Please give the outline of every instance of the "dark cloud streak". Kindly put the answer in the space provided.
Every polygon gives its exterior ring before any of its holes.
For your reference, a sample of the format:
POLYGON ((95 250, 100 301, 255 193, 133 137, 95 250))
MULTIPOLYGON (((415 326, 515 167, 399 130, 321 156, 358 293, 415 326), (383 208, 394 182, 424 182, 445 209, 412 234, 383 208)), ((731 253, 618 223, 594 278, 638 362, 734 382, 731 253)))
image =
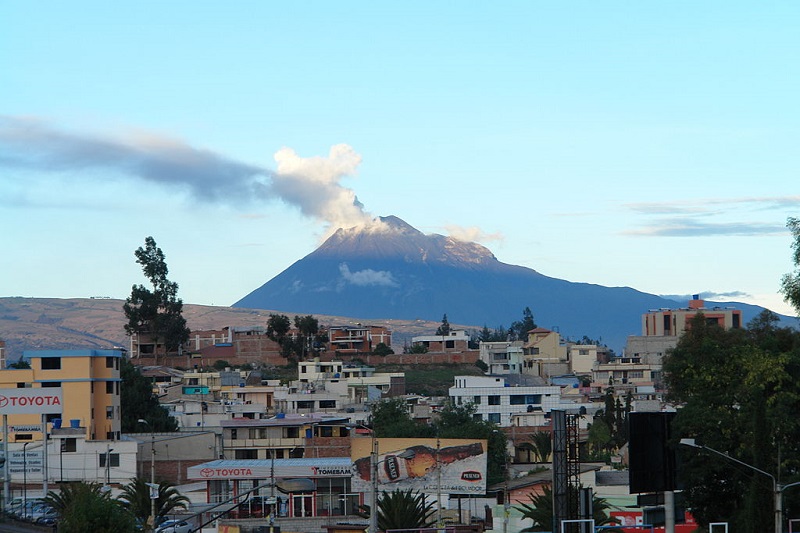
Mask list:
POLYGON ((203 200, 216 200, 227 198, 242 200, 269 193, 268 180, 271 173, 266 169, 233 161, 211 151, 195 148, 179 141, 153 136, 139 136, 128 139, 104 139, 54 130, 41 121, 12 117, 0 117, 0 165, 53 172, 74 172, 98 170, 118 171, 146 181, 180 187, 188 190, 197 198, 203 200))

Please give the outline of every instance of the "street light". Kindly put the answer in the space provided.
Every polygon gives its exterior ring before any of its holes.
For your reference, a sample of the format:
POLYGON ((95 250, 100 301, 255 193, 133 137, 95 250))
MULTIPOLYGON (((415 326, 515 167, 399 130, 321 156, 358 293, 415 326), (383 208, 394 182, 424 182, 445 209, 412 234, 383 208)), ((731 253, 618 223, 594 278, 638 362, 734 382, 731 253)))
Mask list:
POLYGON ((150 480, 151 516, 152 526, 155 531, 156 523, 156 498, 153 497, 153 491, 155 486, 155 456, 156 454, 154 444, 154 428, 150 423, 143 419, 138 419, 138 422, 147 425, 151 431, 151 457, 150 480))
POLYGON ((784 490, 793 486, 800 485, 800 481, 782 486, 773 475, 767 472, 724 453, 707 446, 697 444, 693 438, 684 438, 679 441, 679 444, 708 451, 716 454, 724 458, 753 470, 769 477, 773 485, 774 508, 775 518, 774 529, 775 533, 782 533, 783 512, 782 509, 782 495, 784 490))

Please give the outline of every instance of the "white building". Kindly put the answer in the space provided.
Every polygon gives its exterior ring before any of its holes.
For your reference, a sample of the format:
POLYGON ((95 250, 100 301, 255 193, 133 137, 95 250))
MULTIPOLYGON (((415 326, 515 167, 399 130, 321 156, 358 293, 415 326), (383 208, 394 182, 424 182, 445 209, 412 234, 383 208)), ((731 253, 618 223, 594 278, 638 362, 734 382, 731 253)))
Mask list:
POLYGON ((511 374, 522 373, 523 367, 523 341, 501 341, 497 342, 481 342, 479 346, 479 357, 488 367, 487 374, 495 375, 500 374, 511 374))
POLYGON ((506 427, 512 425, 512 414, 541 411, 547 413, 561 405, 561 392, 559 386, 509 386, 505 378, 496 376, 456 376, 454 386, 449 389, 449 395, 457 405, 472 403, 476 405, 476 416, 480 416, 484 420, 506 427))

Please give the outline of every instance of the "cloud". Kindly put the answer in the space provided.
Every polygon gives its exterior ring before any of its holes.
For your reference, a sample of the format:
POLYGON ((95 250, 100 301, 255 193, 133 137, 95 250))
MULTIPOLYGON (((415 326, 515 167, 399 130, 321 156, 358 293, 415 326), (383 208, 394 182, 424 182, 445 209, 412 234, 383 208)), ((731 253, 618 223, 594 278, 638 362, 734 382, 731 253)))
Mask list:
POLYGON ((780 225, 761 223, 743 223, 739 222, 725 223, 705 223, 695 220, 680 218, 664 219, 647 225, 640 229, 622 232, 623 234, 635 236, 678 237, 719 236, 757 236, 785 234, 787 230, 784 225, 780 225))
POLYGON ((70 180, 74 174, 90 171, 111 171, 115 174, 156 184, 176 187, 193 195, 200 202, 227 202, 234 205, 261 200, 279 199, 299 209, 304 215, 337 227, 361 223, 369 219, 352 190, 339 183, 344 176, 355 174, 361 158, 351 147, 342 144, 332 147, 328 157, 302 158, 289 148, 283 148, 274 155, 279 167, 274 171, 267 168, 234 160, 212 151, 191 146, 182 141, 150 133, 128 132, 124 135, 102 136, 62 131, 38 119, 0 116, 0 166, 28 169, 39 172, 67 175, 70 180))
POLYGON ((456 239, 467 242, 501 242, 505 239, 502 233, 487 233, 476 226, 465 227, 454 225, 447 225, 445 228, 450 236, 456 239))
POLYGON ((354 272, 350 271, 349 267, 346 263, 342 263, 339 267, 340 274, 345 282, 358 286, 381 286, 394 287, 399 286, 397 282, 389 271, 376 271, 371 269, 367 269, 354 272))
MULTIPOLYGON (((740 299, 744 300, 752 298, 752 295, 746 292, 740 291, 719 292, 709 291, 699 292, 700 299, 707 300, 719 300, 740 299)), ((692 299, 694 295, 688 294, 682 294, 678 295, 660 295, 664 298, 679 301, 687 301, 692 299)))
POLYGON ((329 222, 332 228, 347 227, 367 223, 371 220, 371 216, 363 210, 363 206, 358 200, 354 191, 341 185, 340 181, 343 177, 355 174, 361 161, 361 156, 351 147, 345 144, 339 144, 331 147, 328 157, 318 157, 301 158, 293 149, 285 148, 278 151, 274 157, 278 167, 272 177, 272 189, 284 200, 299 207, 303 214, 329 222))
POLYGON ((625 208, 647 214, 678 214, 685 213, 690 214, 707 213, 713 211, 708 207, 713 206, 725 208, 740 208, 750 206, 756 209, 773 209, 779 207, 795 207, 800 206, 800 196, 785 196, 781 197, 752 197, 697 199, 678 202, 647 202, 622 204, 625 208))
POLYGON ((67 172, 93 170, 109 170, 154 183, 173 185, 188 189, 197 198, 203 200, 250 197, 263 187, 263 180, 269 177, 269 170, 231 160, 211 151, 192 147, 178 140, 140 133, 116 138, 104 138, 55 130, 39 120, 0 116, 0 165, 26 168, 44 172, 67 172))

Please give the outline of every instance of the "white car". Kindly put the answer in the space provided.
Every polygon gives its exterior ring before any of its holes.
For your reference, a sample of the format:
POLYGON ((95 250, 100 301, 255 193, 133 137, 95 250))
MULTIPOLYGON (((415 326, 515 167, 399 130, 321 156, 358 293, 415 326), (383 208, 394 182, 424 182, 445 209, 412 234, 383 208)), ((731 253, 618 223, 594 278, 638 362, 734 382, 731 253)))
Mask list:
POLYGON ((185 521, 181 520, 167 520, 159 525, 157 529, 156 528, 156 533, 193 533, 193 528, 191 524, 185 521))

